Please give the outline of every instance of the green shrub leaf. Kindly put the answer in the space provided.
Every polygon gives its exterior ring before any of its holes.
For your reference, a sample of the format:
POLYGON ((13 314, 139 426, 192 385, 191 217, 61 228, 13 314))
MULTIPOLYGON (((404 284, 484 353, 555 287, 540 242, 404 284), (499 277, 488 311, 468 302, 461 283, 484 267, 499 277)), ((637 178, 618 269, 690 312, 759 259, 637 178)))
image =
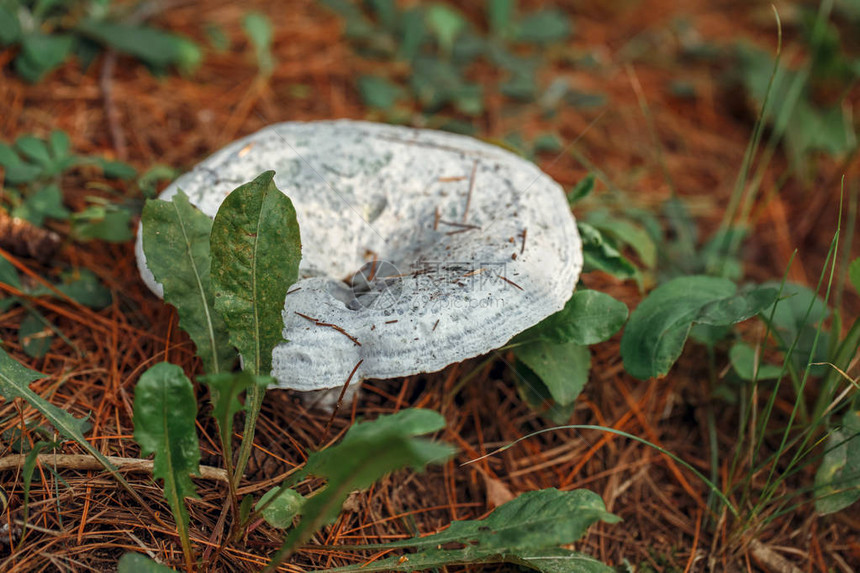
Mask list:
POLYGON ((180 190, 170 201, 148 200, 142 212, 143 247, 148 267, 164 288, 164 300, 176 307, 179 317, 179 326, 192 338, 208 373, 215 373, 231 369, 237 355, 230 342, 226 324, 220 314, 215 311, 213 290, 210 275, 210 235, 212 220, 190 204, 186 195, 180 190))
POLYGON ((581 289, 575 291, 562 310, 552 315, 538 324, 517 336, 516 340, 525 341, 542 340, 554 343, 574 342, 581 345, 595 344, 606 340, 618 331, 627 319, 628 310, 625 304, 602 292, 586 289, 581 289))
POLYGON ((135 387, 134 408, 134 438, 140 446, 142 455, 154 454, 153 477, 164 481, 164 495, 173 513, 186 555, 190 553, 188 534, 189 517, 184 499, 188 497, 197 498, 196 489, 189 476, 199 473, 200 452, 195 424, 197 405, 192 385, 179 366, 163 362, 152 367, 143 374, 135 387))
POLYGON ((737 343, 730 348, 729 357, 733 368, 740 378, 747 381, 758 380, 775 379, 779 378, 782 372, 782 367, 771 364, 766 364, 760 363, 761 357, 758 361, 758 371, 756 374, 756 363, 757 361, 754 348, 745 343, 737 343))
POLYGON ((78 25, 77 30, 88 38, 122 53, 133 56, 155 68, 164 69, 173 65, 182 72, 191 73, 199 66, 203 58, 201 49, 189 39, 151 27, 110 22, 105 20, 85 20, 78 25))
POLYGON ((614 523, 620 521, 618 517, 606 511, 603 501, 597 494, 586 490, 560 491, 554 488, 525 493, 496 509, 483 520, 455 521, 445 530, 437 534, 373 546, 374 549, 415 548, 422 550, 408 555, 406 561, 396 556, 372 563, 337 569, 333 571, 409 571, 456 563, 491 562, 509 562, 548 572, 608 572, 612 569, 586 556, 565 550, 558 547, 578 541, 591 525, 599 521, 614 523), (464 548, 443 549, 442 545, 456 543, 464 548))
POLYGON ((589 272, 595 270, 603 271, 622 279, 634 278, 637 274, 637 268, 611 244, 603 236, 598 229, 584 222, 578 222, 577 225, 583 244, 584 267, 582 272, 589 272))
POLYGON ((815 477, 816 496, 815 505, 818 514, 828 514, 837 512, 851 505, 860 498, 860 410, 855 409, 846 413, 842 420, 842 427, 832 432, 827 442, 827 451, 815 477))
POLYGON ((382 416, 375 421, 356 424, 347 433, 339 444, 310 456, 302 475, 312 474, 325 477, 328 483, 324 489, 306 500, 302 513, 304 517, 288 536, 271 563, 279 563, 300 545, 305 542, 320 528, 337 515, 348 494, 353 490, 366 488, 383 476, 397 469, 408 467, 421 471, 428 463, 439 463, 448 459, 455 451, 452 446, 414 437, 420 434, 435 431, 444 427, 444 418, 433 410, 409 409, 388 416, 382 416))
POLYGON ((558 405, 563 407, 573 403, 580 393, 588 380, 591 362, 590 350, 585 346, 572 342, 557 344, 541 342, 533 342, 515 348, 516 357, 541 379, 558 405))
POLYGON ((293 523, 293 519, 300 513, 306 499, 293 489, 286 489, 277 487, 271 489, 262 496, 256 506, 257 511, 265 504, 267 504, 261 513, 266 522, 273 527, 280 529, 285 529, 291 527, 293 523))
POLYGON ((776 297, 776 289, 762 288, 736 294, 737 288, 734 283, 726 279, 703 276, 689 276, 671 280, 650 293, 632 314, 621 341, 621 353, 626 371, 635 377, 642 379, 665 375, 680 355, 692 325, 698 323, 714 326, 724 326, 743 321, 772 305, 776 297))
POLYGON ((146 556, 136 553, 125 553, 118 563, 117 573, 175 573, 174 569, 158 563, 146 556))
POLYGON ((849 269, 849 277, 852 284, 856 292, 860 295, 860 258, 857 258, 850 264, 849 269))
POLYGON ((253 181, 237 188, 224 200, 213 223, 210 242, 212 260, 211 277, 215 300, 215 308, 220 313, 230 332, 230 339, 242 356, 245 369, 252 373, 269 374, 271 370, 272 349, 282 341, 283 320, 281 314, 288 289, 297 279, 301 250, 301 244, 295 210, 289 198, 278 190, 273 181, 274 171, 267 171, 253 181))

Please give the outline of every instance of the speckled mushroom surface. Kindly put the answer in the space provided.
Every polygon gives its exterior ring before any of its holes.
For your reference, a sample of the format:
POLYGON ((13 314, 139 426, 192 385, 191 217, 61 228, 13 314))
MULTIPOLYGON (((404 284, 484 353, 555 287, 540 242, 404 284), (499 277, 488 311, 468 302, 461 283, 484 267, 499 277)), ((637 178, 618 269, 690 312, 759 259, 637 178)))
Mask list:
MULTIPOLYGON (((345 120, 277 124, 232 143, 177 179, 160 197, 167 200, 181 187, 194 205, 213 219, 222 201, 235 188, 267 170, 275 170, 275 184, 291 198, 296 208, 303 242, 300 278, 287 295, 283 313, 285 342, 274 348, 272 373, 280 387, 302 390, 318 390, 342 386, 354 369, 352 384, 364 379, 384 379, 435 371, 502 346, 515 335, 561 309, 572 293, 582 267, 582 245, 562 188, 533 164, 501 148, 468 137, 442 132, 345 120)), ((162 289, 147 269, 139 232, 136 251, 143 280, 158 295, 162 289)))

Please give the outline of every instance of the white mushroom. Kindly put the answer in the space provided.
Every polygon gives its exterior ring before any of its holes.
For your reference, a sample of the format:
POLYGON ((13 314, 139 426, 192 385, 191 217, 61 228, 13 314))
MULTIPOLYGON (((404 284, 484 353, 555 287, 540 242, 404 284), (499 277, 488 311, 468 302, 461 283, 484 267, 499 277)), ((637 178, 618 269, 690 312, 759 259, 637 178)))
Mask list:
MULTIPOLYGON (((352 372, 353 385, 364 379, 385 379, 440 370, 448 365, 489 352, 560 309, 571 295, 583 264, 581 243, 562 188, 533 164, 502 149, 467 137, 441 132, 353 121, 275 124, 231 144, 176 180, 160 197, 168 200, 180 187, 201 211, 213 218, 222 201, 236 187, 267 170, 276 170, 275 182, 294 202, 303 240, 300 280, 287 296, 283 313, 285 342, 274 348, 272 373, 279 387, 307 391, 341 387, 352 372)), ((162 290, 146 266, 139 233, 137 245, 138 264, 145 283, 160 296, 162 290)))

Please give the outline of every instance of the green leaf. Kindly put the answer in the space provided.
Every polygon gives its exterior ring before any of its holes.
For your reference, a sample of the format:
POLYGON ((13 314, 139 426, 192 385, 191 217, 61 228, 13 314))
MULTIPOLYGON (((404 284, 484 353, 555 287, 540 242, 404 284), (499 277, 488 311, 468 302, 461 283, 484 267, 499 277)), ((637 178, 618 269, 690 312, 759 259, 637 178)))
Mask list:
POLYGON ((71 146, 71 142, 69 136, 64 131, 58 130, 53 130, 49 137, 49 142, 51 154, 55 161, 61 160, 69 157, 69 153, 71 146))
POLYGON ((515 39, 522 42, 544 45, 563 40, 567 38, 571 31, 571 25, 568 15, 563 11, 556 9, 547 9, 537 11, 522 19, 516 29, 515 39))
POLYGON ((188 534, 189 517, 184 499, 188 497, 197 498, 196 489, 189 475, 199 473, 200 452, 195 424, 197 405, 192 385, 179 366, 163 362, 153 366, 142 375, 135 388, 134 407, 134 437, 141 449, 141 455, 155 454, 153 469, 153 477, 164 481, 164 496, 173 513, 186 555, 190 553, 188 534))
POLYGON ((12 263, 2 255, 0 255, 0 283, 14 287, 15 289, 22 290, 22 285, 20 278, 16 269, 12 263))
MULTIPOLYGON (((618 517, 606 511, 603 501, 597 494, 586 490, 560 491, 554 488, 526 492, 513 500, 500 506, 483 520, 455 521, 445 530, 436 534, 372 546, 375 550, 401 548, 416 548, 422 551, 407 555, 404 561, 397 555, 381 561, 333 570, 338 571, 408 571, 459 563, 512 562, 542 571, 553 572, 607 572, 611 569, 583 555, 559 549, 560 545, 570 544, 580 539, 591 525, 599 521, 614 523, 620 521, 618 517), (455 543, 462 548, 442 549, 448 543, 455 543)), ((368 546, 355 546, 364 549, 368 546)))
POLYGON ((129 241, 134 237, 130 227, 131 213, 123 208, 106 208, 102 206, 92 206, 72 216, 72 222, 73 234, 77 240, 85 241, 96 239, 117 243, 129 241))
POLYGON ((311 537, 313 533, 337 515, 349 492, 367 487, 383 476, 397 469, 408 467, 421 471, 428 463, 440 463, 449 458, 455 451, 451 446, 413 437, 420 434, 435 431, 444 427, 444 418, 432 410, 408 409, 389 416, 381 416, 376 421, 359 423, 353 426, 338 445, 310 455, 303 475, 310 474, 326 477, 328 484, 323 490, 306 500, 302 520, 290 533, 273 559, 273 563, 278 563, 311 537))
MULTIPOLYGON (((109 306, 113 299, 111 291, 102 285, 97 275, 88 269, 82 269, 62 274, 62 282, 55 285, 58 290, 76 302, 94 309, 100 309, 109 306)), ((53 295, 53 293, 44 293, 53 295)))
POLYGON ((61 220, 65 220, 69 218, 70 212, 63 206, 62 199, 62 193, 59 187, 54 184, 49 184, 39 189, 35 192, 29 195, 19 207, 13 210, 13 216, 27 220, 35 226, 42 226, 46 218, 53 218, 61 220))
POLYGON ((23 135, 16 139, 15 146, 22 155, 35 162, 45 169, 50 169, 53 165, 54 161, 51 157, 47 144, 43 140, 31 135, 23 135))
POLYGON ((19 41, 21 36, 21 27, 17 16, 11 7, 0 5, 0 45, 8 46, 19 41))
POLYGON ((369 107, 387 110, 393 107, 398 100, 402 95, 403 91, 400 87, 386 79, 378 76, 366 75, 361 75, 358 80, 358 88, 363 102, 369 107))
POLYGON ((533 372, 522 364, 522 368, 517 368, 517 374, 514 378, 515 385, 521 398, 530 408, 543 417, 557 425, 565 424, 569 422, 575 409, 575 401, 565 406, 560 405, 553 399, 549 390, 541 379, 533 372))
POLYGON ((542 342, 532 342, 516 348, 515 353, 516 357, 539 377, 546 386, 554 400, 562 407, 573 403, 580 393, 588 380, 591 362, 590 350, 585 346, 572 342, 557 344, 542 342))
MULTIPOLYGON (((815 342, 819 323, 829 315, 829 311, 824 300, 817 296, 815 291, 804 286, 787 282, 782 285, 782 296, 775 302, 776 308, 769 308, 762 313, 763 318, 769 318, 773 310, 772 329, 782 343, 781 348, 786 350, 797 340, 791 359, 796 368, 803 370, 810 363, 825 362, 829 360, 827 350, 829 343, 829 334, 823 331, 816 346, 815 342)), ((827 370, 826 366, 811 366, 811 373, 816 376, 824 374, 827 370)), ((779 290, 780 282, 770 282, 761 285, 779 290)))
POLYGON ((505 37, 511 32, 516 4, 516 0, 488 0, 486 10, 489 30, 491 35, 499 37, 505 37))
POLYGON ((129 164, 121 161, 109 160, 102 158, 95 158, 94 162, 101 168, 104 176, 109 179, 130 180, 134 178, 137 174, 137 170, 129 164))
POLYGON ((273 184, 274 171, 269 171, 258 176, 255 180, 236 189, 224 200, 213 222, 210 240, 212 262, 211 277, 216 309, 221 315, 229 330, 231 340, 242 356, 245 369, 252 373, 270 374, 273 348, 282 341, 283 320, 281 314, 288 289, 297 280, 301 249, 300 237, 295 210, 290 200, 273 184))
POLYGON ((29 384, 34 381, 44 377, 44 375, 25 367, 10 357, 0 348, 0 393, 5 399, 10 401, 16 398, 21 398, 45 417, 57 431, 61 435, 65 438, 76 442, 88 453, 97 459, 101 464, 139 503, 143 504, 143 500, 120 474, 107 458, 102 453, 87 442, 83 435, 88 425, 84 419, 77 419, 67 412, 51 404, 30 389, 29 384))
POLYGON ((824 515, 837 512, 855 503, 860 497, 860 410, 853 409, 845 414, 840 428, 833 431, 827 441, 827 451, 816 475, 815 482, 816 493, 815 506, 818 513, 824 515))
POLYGON ((583 246, 584 267, 583 272, 598 270, 603 271, 622 279, 634 278, 638 273, 637 268, 611 244, 602 235, 595 227, 583 222, 576 222, 582 240, 583 246))
POLYGON ((860 295, 860 258, 856 258, 849 266, 849 270, 848 271, 850 280, 856 292, 860 295))
POLYGON ((560 548, 546 548, 533 551, 520 551, 516 553, 496 554, 477 557, 470 551, 445 549, 431 550, 399 556, 394 556, 375 561, 337 568, 329 569, 329 573, 393 571, 394 572, 433 571, 444 570, 445 565, 508 563, 544 573, 614 573, 616 570, 584 554, 560 548))
POLYGON ((21 322, 18 333, 24 352, 29 356, 35 358, 43 358, 48 351, 53 341, 53 333, 38 315, 29 312, 26 317, 21 322))
POLYGON ((190 73, 198 68, 202 60, 202 51, 195 43, 184 37, 146 26, 117 23, 104 20, 91 20, 80 22, 75 30, 91 39, 122 53, 133 56, 158 69, 164 69, 173 65, 183 73, 190 73))
POLYGON ((48 35, 35 32, 23 35, 21 39, 21 53, 16 59, 16 71, 29 82, 36 82, 61 64, 73 50, 75 40, 74 36, 67 34, 52 34, 48 35))
POLYGON ((28 183, 38 179, 42 174, 44 170, 40 167, 23 161, 12 147, 4 143, 0 143, 0 164, 4 169, 6 184, 17 185, 28 183))
POLYGON ((607 211, 594 211, 587 216, 587 223, 595 227, 605 236, 609 236, 633 249, 639 256, 643 264, 648 268, 654 268, 657 261, 657 246, 646 229, 630 221, 611 216, 607 211))
POLYGON ((160 564, 145 556, 137 553, 125 553, 118 563, 117 573, 175 573, 175 570, 164 565, 160 564))
POLYGON ((732 366, 740 378, 749 381, 756 380, 777 379, 781 376, 782 369, 780 366, 769 364, 762 364, 756 357, 755 349, 747 344, 741 343, 735 343, 730 350, 729 355, 732 366), (758 371, 756 374, 756 365, 758 362, 758 371))
POLYGON ((285 529, 292 526, 294 518, 299 515, 306 499, 293 489, 285 489, 277 487, 271 489, 262 496, 256 506, 257 511, 265 504, 269 503, 262 512, 263 517, 270 526, 280 529, 285 529))
POLYGON ((29 511, 29 500, 32 477, 37 464, 39 454, 46 449, 59 447, 57 443, 44 441, 37 441, 26 457, 23 465, 21 477, 23 484, 23 520, 26 524, 29 511))
POLYGON ((580 289, 575 291, 562 310, 554 314, 516 337, 515 341, 525 341, 542 340, 555 343, 574 342, 581 345, 591 345, 607 340, 621 328, 628 316, 627 306, 609 295, 595 290, 580 289))
POLYGON ((271 22, 265 14, 256 11, 247 13, 242 20, 242 24, 243 28, 255 50, 256 58, 261 75, 268 78, 272 73, 274 69, 274 58, 271 51, 273 39, 273 32, 271 22))
POLYGON ((649 294, 631 315, 621 341, 621 353, 626 371, 635 377, 643 379, 665 375, 680 355, 693 323, 723 326, 743 321, 772 305, 776 295, 775 289, 762 288, 736 294, 737 287, 730 280, 704 276, 679 277, 662 285, 649 294))
POLYGON ((452 51, 456 37, 462 32, 466 25, 466 21, 459 12, 444 4, 438 3, 434 3, 427 10, 425 15, 427 26, 438 42, 441 52, 446 55, 450 55, 452 51))
POLYGON ((210 235, 212 220, 190 204, 186 195, 180 189, 171 201, 151 200, 147 201, 142 214, 143 247, 148 267, 164 288, 164 300, 175 307, 179 315, 179 326, 191 337, 208 373, 215 373, 231 369, 235 361, 236 353, 229 341, 227 326, 219 313, 215 311, 213 289, 210 276, 210 235))

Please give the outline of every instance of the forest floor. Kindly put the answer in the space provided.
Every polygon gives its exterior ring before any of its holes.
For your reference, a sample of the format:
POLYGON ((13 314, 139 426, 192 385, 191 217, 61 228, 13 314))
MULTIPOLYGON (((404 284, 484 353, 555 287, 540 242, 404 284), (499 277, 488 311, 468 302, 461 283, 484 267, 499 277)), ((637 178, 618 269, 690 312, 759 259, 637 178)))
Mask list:
MULTIPOLYGON (((709 514, 707 486, 671 459, 635 441, 597 431, 560 430, 542 434, 473 464, 463 464, 551 424, 530 410, 514 389, 512 372, 501 359, 485 365, 478 359, 407 379, 364 382, 359 399, 336 415, 327 442, 337 440, 354 420, 412 407, 429 408, 443 413, 448 425, 437 437, 461 449, 455 459, 422 473, 401 470, 353 496, 338 520, 293 557, 284 570, 299 571, 362 562, 374 555, 339 551, 337 545, 387 540, 439 530, 451 521, 476 518, 521 492, 547 487, 593 489, 623 522, 594 526, 576 548, 611 565, 631 564, 636 571, 860 571, 860 516, 850 510, 819 518, 809 502, 784 515, 760 519, 739 533, 730 519, 709 514), (779 555, 796 569, 779 569, 779 555)), ((598 64, 588 69, 557 60, 541 71, 541 81, 562 76, 584 93, 604 93, 606 104, 592 107, 565 106, 547 118, 536 104, 514 104, 498 91, 495 71, 478 65, 470 74, 485 87, 485 110, 472 121, 480 138, 503 139, 515 130, 527 141, 544 132, 556 132, 565 150, 538 154, 535 162, 568 189, 595 167, 636 206, 653 210, 675 191, 687 202, 704 237, 719 226, 755 123, 755 107, 721 79, 732 62, 691 60, 681 56, 687 42, 728 47, 742 38, 774 52, 778 35, 766 3, 645 0, 638 2, 568 2, 575 29, 568 48, 593 54, 598 64), (694 95, 679 95, 677 81, 693 89, 694 95)), ((99 58, 87 71, 72 61, 36 85, 20 81, 8 67, 12 54, 0 51, 0 133, 7 142, 24 133, 68 132, 76 153, 109 156, 143 169, 161 163, 184 171, 229 142, 273 122, 340 118, 381 119, 363 104, 354 78, 395 65, 359 57, 343 33, 343 20, 311 0, 256 4, 273 21, 275 67, 270 79, 261 80, 240 24, 247 7, 220 1, 176 4, 155 19, 161 26, 206 43, 201 22, 219 25, 234 45, 230 51, 209 54, 194 76, 153 77, 143 66, 122 60, 110 71, 99 58)), ((28 358, 15 335, 26 310, 19 306, 0 315, 0 335, 9 354, 47 376, 32 387, 77 416, 90 415, 89 440, 105 454, 133 458, 140 452, 132 440, 132 390, 141 372, 158 361, 169 360, 192 374, 201 368, 172 308, 155 297, 139 279, 132 243, 66 242, 53 261, 43 265, 26 258, 13 258, 30 282, 57 275, 59 268, 90 268, 113 293, 113 304, 98 312, 69 302, 33 299, 39 309, 69 340, 56 339, 44 358, 28 358)), ((713 397, 706 352, 692 343, 667 377, 643 382, 632 378, 622 369, 618 336, 594 347, 591 376, 570 423, 603 425, 650 440, 709 475, 713 454, 723 475, 735 454, 738 405, 713 397), (709 442, 708 416, 716 420, 716 444, 709 442)), ((174 531, 145 522, 134 502, 104 473, 38 466, 30 493, 29 521, 36 525, 21 547, 5 528, 0 551, 4 571, 112 570, 124 551, 144 551, 176 567, 183 562, 174 531)), ((837 224, 841 178, 857 183, 858 163, 817 157, 814 178, 781 180, 789 161, 778 151, 764 175, 762 200, 754 206, 752 231, 742 253, 748 280, 779 280, 796 248, 788 279, 815 287, 837 224)), ((260 417, 255 452, 240 493, 262 493, 277 483, 320 445, 330 415, 308 409, 289 391, 269 391, 260 417)), ((282 534, 263 524, 221 556, 222 571, 255 571, 278 545, 282 534)), ((197 479, 201 499, 190 501, 192 537, 203 548, 216 524, 226 492, 217 480, 197 479)), ((64 202, 74 210, 90 195, 142 199, 133 185, 75 174, 63 177, 64 202)), ((643 297, 637 284, 597 272, 582 277, 587 287, 607 292, 633 309, 643 297)), ((198 422, 204 465, 222 467, 213 423, 198 422)), ((133 485, 162 515, 170 515, 159 490, 146 474, 128 473, 133 485)), ((0 482, 9 501, 2 522, 21 504, 22 483, 19 471, 2 471, 0 482)), ((21 425, 24 409, 20 403, 0 405, 3 436, 21 425)), ((800 490, 813 481, 815 467, 810 465, 783 485, 800 490)), ((776 400, 775 428, 791 415, 792 398, 776 400)), ((848 315, 858 316, 860 301, 850 294, 842 301, 848 315)), ((729 358, 718 354, 716 372, 726 371, 729 358)), ((848 100, 857 116, 860 99, 855 92, 848 100)), ((857 255, 860 244, 855 236, 845 243, 857 255)), ((786 24, 786 46, 798 35, 786 24)), ((776 447, 765 439, 761 458, 776 447)), ((4 456, 13 446, 3 438, 4 456)), ((197 389, 202 409, 206 391, 197 389)), ((601 180, 597 195, 609 187, 601 180)))

